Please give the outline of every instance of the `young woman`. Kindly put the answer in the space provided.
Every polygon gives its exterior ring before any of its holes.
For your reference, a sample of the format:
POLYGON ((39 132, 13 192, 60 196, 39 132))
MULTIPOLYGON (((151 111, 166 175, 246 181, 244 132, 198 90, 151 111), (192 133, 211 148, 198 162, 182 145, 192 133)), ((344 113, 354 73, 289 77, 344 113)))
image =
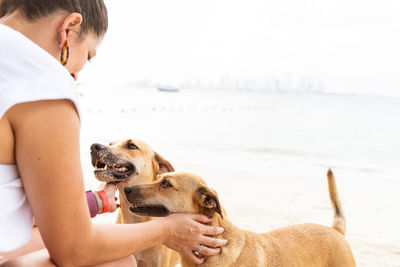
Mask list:
MULTIPOLYGON (((4 266, 84 266, 108 263, 112 266, 135 266, 135 262, 130 256, 134 252, 143 250, 155 245, 163 244, 177 251, 198 265, 204 261, 193 254, 200 246, 202 255, 214 255, 220 253, 220 247, 226 244, 226 240, 210 238, 224 230, 204 225, 213 219, 197 214, 175 214, 162 219, 140 224, 122 225, 111 224, 105 225, 91 223, 84 186, 79 153, 79 132, 80 126, 79 109, 73 83, 86 61, 94 57, 107 29, 107 12, 102 0, 26 0, 22 1, 0 0, 0 188, 0 256, 14 255, 9 252, 22 247, 30 240, 40 246, 42 240, 34 240, 38 235, 32 237, 32 217, 35 217, 45 249, 18 257, 6 262, 4 266)), ((113 199, 116 190, 108 187, 109 199, 113 199)))

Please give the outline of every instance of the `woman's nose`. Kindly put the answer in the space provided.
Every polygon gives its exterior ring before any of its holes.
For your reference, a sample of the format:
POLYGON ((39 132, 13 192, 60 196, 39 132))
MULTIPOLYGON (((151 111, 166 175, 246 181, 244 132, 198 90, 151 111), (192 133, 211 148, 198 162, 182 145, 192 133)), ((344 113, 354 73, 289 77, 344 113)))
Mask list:
POLYGON ((76 73, 71 73, 71 75, 76 82, 78 78, 78 72, 74 72, 76 73))

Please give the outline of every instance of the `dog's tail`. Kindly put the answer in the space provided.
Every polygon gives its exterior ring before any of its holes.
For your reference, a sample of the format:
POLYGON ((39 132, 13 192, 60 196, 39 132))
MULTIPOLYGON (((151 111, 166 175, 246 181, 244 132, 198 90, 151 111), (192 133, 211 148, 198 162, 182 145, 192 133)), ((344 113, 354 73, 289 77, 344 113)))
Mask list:
POLYGON ((334 212, 334 218, 332 227, 342 234, 345 235, 346 225, 346 221, 341 203, 337 190, 335 179, 332 171, 329 169, 327 173, 329 192, 331 202, 334 212))

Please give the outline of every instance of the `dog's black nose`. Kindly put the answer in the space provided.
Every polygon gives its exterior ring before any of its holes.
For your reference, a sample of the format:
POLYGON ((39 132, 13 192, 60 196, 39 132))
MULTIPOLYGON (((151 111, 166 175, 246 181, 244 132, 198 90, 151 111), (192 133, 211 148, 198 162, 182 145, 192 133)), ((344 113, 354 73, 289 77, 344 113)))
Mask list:
POLYGON ((99 151, 105 149, 105 148, 102 144, 94 143, 93 145, 92 143, 91 150, 94 151, 99 151))
POLYGON ((132 187, 130 186, 126 186, 124 189, 125 194, 127 194, 131 193, 132 189, 132 187))

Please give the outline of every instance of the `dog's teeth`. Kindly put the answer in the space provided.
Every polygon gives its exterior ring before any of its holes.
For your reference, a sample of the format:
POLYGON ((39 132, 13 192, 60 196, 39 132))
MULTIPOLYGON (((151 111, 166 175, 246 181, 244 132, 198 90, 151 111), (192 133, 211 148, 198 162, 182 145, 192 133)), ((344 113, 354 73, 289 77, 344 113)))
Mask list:
POLYGON ((97 166, 98 162, 97 160, 95 163, 95 169, 97 170, 101 170, 105 171, 108 170, 112 170, 120 172, 124 172, 128 171, 128 168, 124 166, 120 167, 116 167, 115 165, 115 167, 107 165, 102 166, 104 167, 99 167, 97 166))
POLYGON ((124 172, 127 171, 127 168, 125 167, 122 167, 118 168, 119 173, 120 172, 124 172))

